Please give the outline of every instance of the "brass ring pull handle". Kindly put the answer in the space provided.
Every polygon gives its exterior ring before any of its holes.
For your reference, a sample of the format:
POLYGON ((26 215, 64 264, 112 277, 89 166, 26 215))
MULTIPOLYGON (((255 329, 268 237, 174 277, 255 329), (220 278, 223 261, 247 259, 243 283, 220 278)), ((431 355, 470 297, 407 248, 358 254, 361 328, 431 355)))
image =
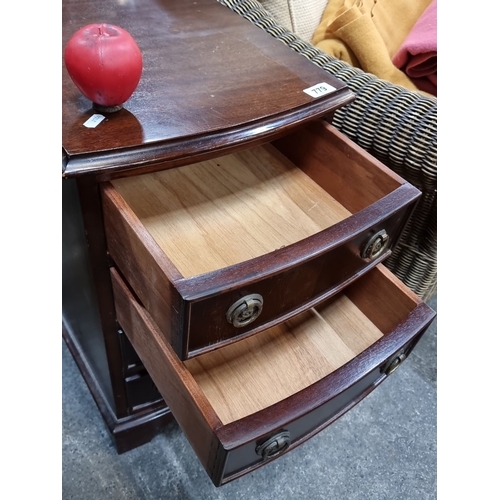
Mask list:
POLYGON ((227 311, 226 316, 227 321, 237 328, 243 327, 253 322, 261 314, 263 306, 263 297, 259 294, 250 294, 236 301, 227 311))
POLYGON ((385 374, 388 375, 392 374, 392 373, 397 370, 406 358, 406 354, 405 353, 401 353, 392 360, 387 366, 385 370, 385 374))
POLYGON ((283 431, 268 439, 264 442, 256 447, 255 452, 262 457, 264 461, 285 451, 290 445, 291 440, 290 437, 290 433, 287 431, 283 431))
POLYGON ((372 236, 366 244, 361 253, 361 257, 365 259, 374 259, 383 253, 387 247, 389 242, 389 236, 385 230, 381 230, 372 236))

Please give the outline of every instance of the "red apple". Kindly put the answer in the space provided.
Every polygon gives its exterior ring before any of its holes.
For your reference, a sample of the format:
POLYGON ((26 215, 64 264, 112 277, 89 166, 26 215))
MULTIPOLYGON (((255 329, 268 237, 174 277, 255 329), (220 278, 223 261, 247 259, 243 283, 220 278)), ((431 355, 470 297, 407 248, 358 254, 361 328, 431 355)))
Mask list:
POLYGON ((124 29, 118 26, 107 24, 91 24, 84 27, 75 32, 65 47, 64 60, 66 67, 71 78, 82 94, 92 101, 96 105, 101 108, 118 109, 131 97, 139 82, 142 72, 143 64, 141 51, 133 37, 124 29))

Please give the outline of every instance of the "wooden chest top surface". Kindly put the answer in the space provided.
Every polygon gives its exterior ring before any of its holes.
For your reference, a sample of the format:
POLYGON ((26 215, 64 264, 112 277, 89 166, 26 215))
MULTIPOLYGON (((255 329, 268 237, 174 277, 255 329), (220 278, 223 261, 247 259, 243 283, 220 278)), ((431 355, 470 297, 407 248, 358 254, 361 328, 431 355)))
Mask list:
POLYGON ((83 26, 94 23, 108 23, 123 27, 135 38, 143 54, 143 73, 137 89, 121 111, 111 114, 95 128, 87 128, 82 124, 95 113, 90 101, 81 94, 71 79, 63 63, 62 115, 63 175, 68 176, 141 166, 161 161, 177 160, 198 154, 213 150, 219 151, 250 142, 269 140, 278 133, 309 119, 324 115, 352 100, 353 96, 346 85, 215 0, 143 0, 139 3, 96 0, 63 0, 63 49, 72 35, 83 26), (312 97, 303 91, 319 83, 326 83, 337 89, 320 97, 312 97))

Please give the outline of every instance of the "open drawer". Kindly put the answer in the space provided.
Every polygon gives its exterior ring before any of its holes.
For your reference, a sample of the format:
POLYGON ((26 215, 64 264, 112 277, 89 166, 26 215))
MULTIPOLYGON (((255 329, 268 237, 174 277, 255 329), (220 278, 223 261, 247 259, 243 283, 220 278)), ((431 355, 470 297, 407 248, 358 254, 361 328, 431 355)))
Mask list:
POLYGON ((420 195, 419 191, 376 160, 324 121, 316 121, 273 143, 184 167, 104 182, 102 188, 103 208, 108 248, 111 257, 180 359, 188 359, 269 328, 318 304, 339 291, 387 257, 396 242, 420 195))
POLYGON ((318 307, 305 312, 278 326, 192 359, 181 361, 146 310, 135 298, 115 268, 111 271, 118 320, 215 485, 220 485, 265 464, 297 446, 342 415, 368 394, 393 371, 408 355, 436 314, 381 264, 318 307))

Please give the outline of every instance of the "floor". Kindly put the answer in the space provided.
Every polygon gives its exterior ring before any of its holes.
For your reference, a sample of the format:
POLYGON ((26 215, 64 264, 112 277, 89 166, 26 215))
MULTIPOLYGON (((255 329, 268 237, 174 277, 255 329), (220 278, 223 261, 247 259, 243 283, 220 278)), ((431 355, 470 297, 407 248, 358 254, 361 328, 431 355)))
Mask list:
MULTIPOLYGON (((63 343, 62 458, 62 500, 139 500, 185 499, 256 500, 263 499, 416 500, 436 499, 437 481, 436 452, 436 347, 437 324, 435 320, 412 354, 394 374, 345 416, 297 449, 263 468, 220 488, 215 488, 201 466, 183 434, 175 422, 148 444, 118 456, 99 412, 67 348, 63 343)), ((428 304, 437 311, 437 295, 428 304)))

